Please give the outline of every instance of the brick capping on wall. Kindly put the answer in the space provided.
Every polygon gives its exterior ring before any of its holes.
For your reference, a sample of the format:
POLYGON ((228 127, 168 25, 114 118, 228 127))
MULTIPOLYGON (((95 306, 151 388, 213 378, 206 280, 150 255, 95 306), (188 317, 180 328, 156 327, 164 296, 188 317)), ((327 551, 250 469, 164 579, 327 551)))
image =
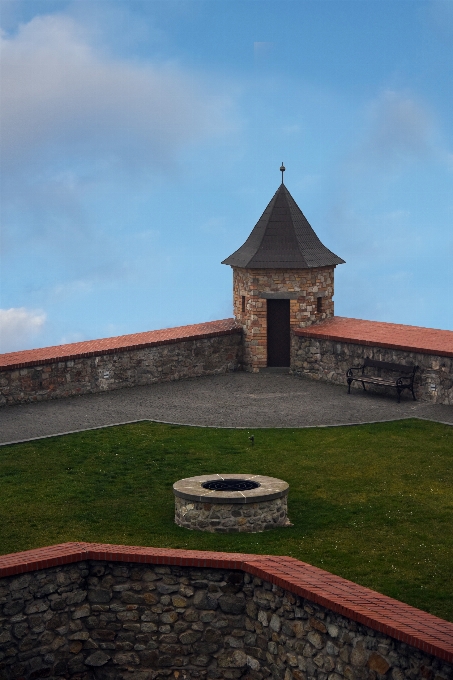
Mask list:
POLYGON ((116 353, 156 346, 233 334, 242 332, 242 328, 236 324, 235 320, 231 318, 222 320, 126 335, 80 342, 29 350, 0 354, 0 371, 3 371, 53 363, 85 357, 90 357, 116 353))
POLYGON ((386 635, 448 662, 453 662, 453 624, 442 619, 313 566, 290 557, 144 547, 138 547, 80 542, 73 542, 0 556, 0 578, 86 560, 96 560, 190 567, 201 567, 240 570, 262 579, 386 635))
POLYGON ((397 324, 342 317, 335 317, 310 326, 294 330, 295 335, 309 338, 343 342, 349 342, 355 344, 380 347, 449 357, 453 357, 453 331, 444 330, 397 324))

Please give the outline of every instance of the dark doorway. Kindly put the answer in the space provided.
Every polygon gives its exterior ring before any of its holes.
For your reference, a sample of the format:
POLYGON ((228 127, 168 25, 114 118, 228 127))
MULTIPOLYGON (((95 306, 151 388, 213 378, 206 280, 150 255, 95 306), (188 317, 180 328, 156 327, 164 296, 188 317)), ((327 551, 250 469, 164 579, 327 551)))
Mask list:
POLYGON ((290 367, 290 299, 267 299, 267 365, 270 367, 290 367))

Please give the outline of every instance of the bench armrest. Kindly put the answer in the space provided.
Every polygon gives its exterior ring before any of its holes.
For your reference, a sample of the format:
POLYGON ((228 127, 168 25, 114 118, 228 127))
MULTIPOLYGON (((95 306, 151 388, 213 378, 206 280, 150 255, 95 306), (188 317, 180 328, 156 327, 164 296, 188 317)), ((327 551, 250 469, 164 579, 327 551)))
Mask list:
POLYGON ((414 375, 409 375, 411 376, 406 375, 404 376, 397 377, 396 384, 401 384, 404 382, 402 381, 407 381, 409 384, 413 382, 414 378, 414 375))
POLYGON ((355 367, 351 367, 347 370, 346 375, 347 377, 351 377, 353 375, 353 371, 359 371, 363 369, 363 366, 357 366, 355 367))

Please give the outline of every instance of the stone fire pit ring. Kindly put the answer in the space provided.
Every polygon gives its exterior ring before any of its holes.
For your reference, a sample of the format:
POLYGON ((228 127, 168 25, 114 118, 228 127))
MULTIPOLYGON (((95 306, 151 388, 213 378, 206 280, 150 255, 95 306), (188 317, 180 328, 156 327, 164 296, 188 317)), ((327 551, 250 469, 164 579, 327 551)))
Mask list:
POLYGON ((276 528, 291 526, 287 516, 287 497, 289 490, 288 483, 280 479, 259 475, 235 474, 195 476, 174 482, 173 489, 175 500, 175 524, 188 529, 219 533, 240 532, 254 533, 276 528), (204 486, 222 487, 232 480, 239 482, 239 487, 258 486, 237 491, 208 488, 204 486))

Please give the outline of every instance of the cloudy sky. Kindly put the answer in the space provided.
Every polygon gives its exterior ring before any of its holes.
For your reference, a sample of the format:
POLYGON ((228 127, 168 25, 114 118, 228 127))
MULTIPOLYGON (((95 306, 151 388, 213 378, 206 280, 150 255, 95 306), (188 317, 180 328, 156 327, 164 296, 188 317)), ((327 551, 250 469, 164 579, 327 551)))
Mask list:
POLYGON ((284 160, 286 185, 324 244, 348 262, 336 269, 336 311, 338 315, 442 328, 453 330, 453 1, 435 0, 0 0, 2 37, 1 56, 1 207, 0 352, 23 349, 225 318, 232 315, 231 269, 219 263, 242 244, 280 183, 279 165, 284 160))

